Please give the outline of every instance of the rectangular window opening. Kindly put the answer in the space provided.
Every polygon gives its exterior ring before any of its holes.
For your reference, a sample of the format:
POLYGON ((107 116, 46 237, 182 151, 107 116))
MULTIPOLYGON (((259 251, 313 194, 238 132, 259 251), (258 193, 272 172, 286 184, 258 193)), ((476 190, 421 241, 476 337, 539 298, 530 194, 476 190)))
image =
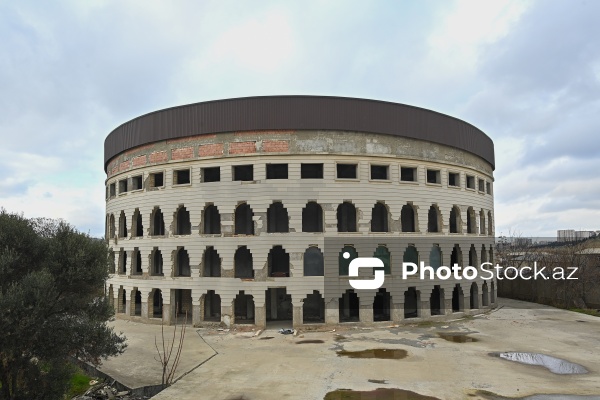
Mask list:
POLYGON ((150 187, 154 188, 163 187, 164 185, 164 173, 162 172, 156 172, 158 173, 154 173, 150 174, 150 187))
POLYGON ((253 165, 241 165, 239 166, 234 166, 233 169, 233 180, 236 181, 253 181, 253 165))
POLYGON ((466 180, 466 187, 469 189, 475 189, 475 178, 476 177, 467 175, 466 180))
POLYGON ((113 183, 111 183, 109 187, 109 191, 110 197, 115 197, 116 195, 116 185, 113 181, 113 183))
POLYGON ((485 183, 483 179, 479 179, 478 182, 478 190, 481 192, 485 192, 485 183))
POLYGON ((491 194, 491 184, 490 182, 486 182, 486 192, 487 194, 491 194))
POLYGON ((142 175, 140 175, 132 177, 132 190, 139 190, 143 189, 143 179, 142 175))
POLYGON ((174 173, 173 180, 175 185, 178 185, 187 184, 191 183, 190 174, 190 169, 185 169, 181 170, 175 170, 174 173))
POLYGON ((338 164, 336 165, 337 173, 337 178, 340 179, 357 179, 357 164, 338 164))
POLYGON ((266 167, 266 179, 288 179, 288 164, 267 164, 266 167))
POLYGON ((126 179, 119 181, 119 194, 124 193, 126 193, 128 190, 128 183, 126 179))
POLYGON ((202 168, 201 171, 201 181, 204 182, 219 182, 220 180, 220 167, 210 167, 206 168, 202 168))
POLYGON ((417 180, 417 168, 413 167, 401 167, 401 181, 410 182, 416 182, 417 180))
POLYGON ((458 173, 454 173, 450 172, 448 175, 448 185, 450 186, 459 187, 460 185, 460 176, 458 173))
POLYGON ((323 164, 309 164, 301 163, 301 179, 323 179, 323 164))
POLYGON ((436 184, 441 184, 441 179, 440 172, 439 170, 435 170, 427 169, 427 183, 436 184))
POLYGON ((386 165, 371 165, 371 179, 374 180, 389 180, 389 167, 386 165))

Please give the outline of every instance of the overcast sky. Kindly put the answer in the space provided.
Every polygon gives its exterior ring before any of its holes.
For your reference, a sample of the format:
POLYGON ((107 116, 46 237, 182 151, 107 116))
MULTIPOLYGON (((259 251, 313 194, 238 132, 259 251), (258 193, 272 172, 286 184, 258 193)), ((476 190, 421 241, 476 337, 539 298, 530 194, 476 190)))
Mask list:
POLYGON ((238 1, 73 1, 53 2, 0 0, 0 207, 27 215, 63 218, 84 231, 100 237, 104 230, 104 195, 103 142, 108 133, 123 122, 150 111, 182 104, 225 98, 262 95, 300 94, 360 97, 410 104, 455 116, 476 125, 494 140, 496 153, 495 190, 496 233, 555 237, 557 229, 600 229, 600 1, 555 0, 533 1, 238 1))

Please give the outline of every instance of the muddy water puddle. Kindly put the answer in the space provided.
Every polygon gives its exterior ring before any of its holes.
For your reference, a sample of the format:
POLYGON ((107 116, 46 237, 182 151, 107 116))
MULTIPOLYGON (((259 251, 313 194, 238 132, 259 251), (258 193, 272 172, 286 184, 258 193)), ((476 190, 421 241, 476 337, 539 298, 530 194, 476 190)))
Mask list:
POLYGON ((584 366, 562 359, 538 353, 510 352, 505 352, 503 353, 492 353, 491 355, 499 357, 506 360, 528 365, 541 366, 556 374, 584 374, 589 372, 584 366))
POLYGON ((295 344, 317 344, 324 343, 324 340, 314 339, 312 340, 304 340, 296 341, 295 344))
POLYGON ((477 342, 480 340, 479 339, 472 337, 467 333, 459 333, 445 332, 441 332, 437 335, 444 340, 456 343, 462 343, 477 342))
POLYGON ((395 389, 379 388, 371 391, 356 391, 344 389, 339 389, 335 391, 327 393, 324 398, 324 400, 396 400, 400 399, 405 400, 440 400, 440 398, 422 395, 418 393, 401 389, 395 389))
POLYGON ((388 359, 402 359, 406 358, 408 354, 406 350, 400 349, 366 349, 368 350, 352 351, 347 351, 345 350, 337 351, 337 355, 340 356, 352 358, 365 358, 388 359))
POLYGON ((267 336, 259 338, 259 340, 267 340, 274 339, 274 337, 270 336, 267 336))

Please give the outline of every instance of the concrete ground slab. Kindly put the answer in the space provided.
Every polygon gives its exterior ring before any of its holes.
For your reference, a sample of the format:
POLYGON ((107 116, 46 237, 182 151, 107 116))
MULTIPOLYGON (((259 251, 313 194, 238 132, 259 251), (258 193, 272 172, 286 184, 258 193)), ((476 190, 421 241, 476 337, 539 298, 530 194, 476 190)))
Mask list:
MULTIPOLYGON (((159 357, 155 345, 155 337, 162 350, 162 337, 160 325, 144 324, 126 320, 117 319, 109 324, 114 327, 115 332, 123 332, 127 338, 128 347, 122 355, 106 360, 99 369, 125 385, 131 388, 161 384, 162 374, 161 364, 154 359, 159 357)), ((194 328, 187 326, 179 366, 175 376, 179 377, 201 364, 215 354, 208 344, 203 341, 194 328)), ((174 326, 164 326, 165 343, 169 343, 173 337, 174 326)), ((177 335, 180 331, 180 326, 177 326, 177 335)), ((178 336, 175 343, 177 347, 178 336)), ((173 357, 176 351, 174 348, 173 357)))
MULTIPOLYGON (((600 318, 534 304, 500 299, 501 308, 482 316, 453 321, 428 322, 389 328, 336 328, 336 332, 301 332, 299 336, 281 335, 274 329, 267 329, 258 336, 233 331, 225 332, 200 329, 189 343, 188 365, 193 366, 211 355, 209 344, 218 354, 153 398, 160 400, 172 399, 243 400, 322 399, 326 393, 337 389, 370 390, 380 387, 404 389, 447 400, 486 399, 482 391, 513 397, 544 393, 595 395, 600 399, 600 318), (584 375, 556 375, 542 367, 523 365, 490 356, 489 353, 506 351, 537 352, 565 359, 585 366, 590 372, 584 375), (372 348, 401 349, 408 351, 406 359, 355 359, 337 356, 337 350, 363 350, 372 348), (463 332, 479 341, 464 343, 450 342, 439 337, 438 332, 463 332), (295 344, 302 340, 322 340, 323 343, 295 344)), ((122 328, 132 340, 138 333, 147 336, 148 325, 127 324, 122 328)), ((139 354, 140 372, 145 359, 139 354)), ((137 341, 129 343, 132 348, 138 346, 137 341)), ((152 365, 152 357, 145 364, 152 365)))

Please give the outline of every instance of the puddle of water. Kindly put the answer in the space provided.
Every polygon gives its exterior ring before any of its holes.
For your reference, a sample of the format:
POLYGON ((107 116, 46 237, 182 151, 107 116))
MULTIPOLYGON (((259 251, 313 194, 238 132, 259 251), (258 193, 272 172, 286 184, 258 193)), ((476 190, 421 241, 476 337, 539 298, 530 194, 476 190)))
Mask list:
POLYGON ((387 381, 385 380, 372 379, 368 379, 368 382, 372 383, 381 384, 387 384, 387 381))
POLYGON ((485 391, 476 392, 486 399, 493 400, 600 400, 600 395, 585 395, 563 394, 535 394, 517 398, 513 397, 505 397, 491 392, 485 391))
POLYGON ((479 340, 470 336, 467 335, 469 334, 463 333, 455 333, 445 332, 441 332, 437 334, 441 338, 447 341, 457 343, 478 342, 479 340))
POLYGON ((339 342, 347 340, 347 338, 345 336, 336 334, 334 337, 334 341, 339 342))
POLYGON ((366 358, 389 359, 403 359, 407 357, 407 351, 402 349, 366 349, 368 350, 354 351, 350 351, 342 350, 337 352, 337 356, 343 356, 351 358, 366 358))
POLYGON ((315 344, 324 343, 324 341, 323 340, 319 340, 315 339, 313 340, 301 340, 294 343, 299 344, 315 344))
POLYGON ((258 339, 260 340, 267 340, 275 338, 271 336, 265 336, 267 337, 262 337, 258 339))
POLYGON ((395 389, 379 388, 371 391, 356 391, 345 389, 339 389, 335 391, 327 393, 324 398, 324 400, 395 400, 399 399, 406 400, 441 400, 438 398, 419 394, 411 391, 400 389, 395 389))
POLYGON ((589 373, 587 369, 581 365, 547 355, 536 353, 506 352, 502 353, 494 354, 504 359, 524 364, 542 366, 556 374, 582 374, 589 373))

